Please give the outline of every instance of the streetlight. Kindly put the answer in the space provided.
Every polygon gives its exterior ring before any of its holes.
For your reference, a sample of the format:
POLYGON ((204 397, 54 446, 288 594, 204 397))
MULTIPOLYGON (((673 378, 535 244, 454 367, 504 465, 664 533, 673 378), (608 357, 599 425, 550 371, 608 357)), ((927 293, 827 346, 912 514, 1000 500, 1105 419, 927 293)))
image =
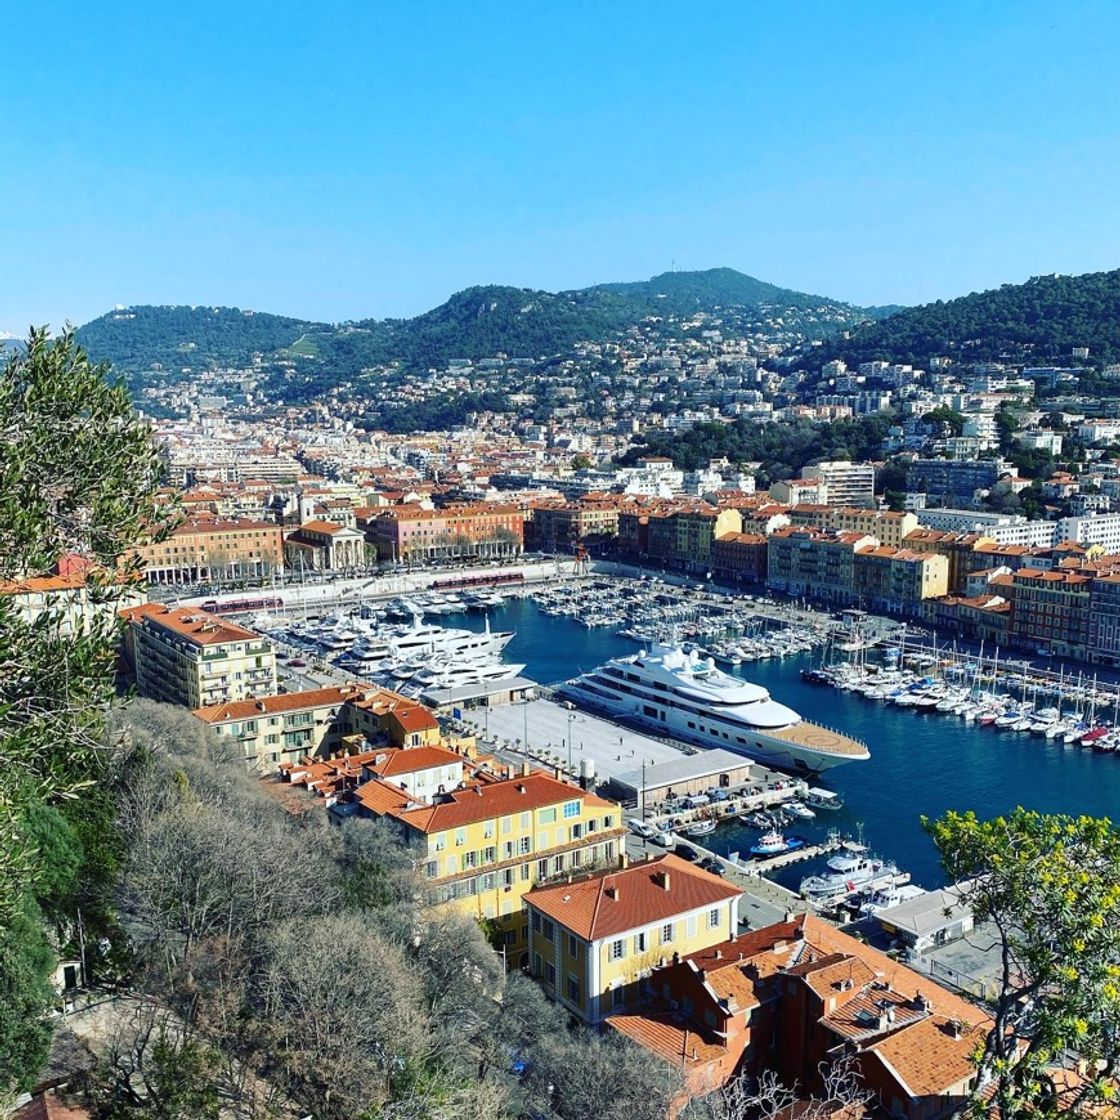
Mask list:
POLYGON ((572 772, 572 724, 576 716, 572 712, 567 713, 568 729, 568 771, 570 777, 572 772))

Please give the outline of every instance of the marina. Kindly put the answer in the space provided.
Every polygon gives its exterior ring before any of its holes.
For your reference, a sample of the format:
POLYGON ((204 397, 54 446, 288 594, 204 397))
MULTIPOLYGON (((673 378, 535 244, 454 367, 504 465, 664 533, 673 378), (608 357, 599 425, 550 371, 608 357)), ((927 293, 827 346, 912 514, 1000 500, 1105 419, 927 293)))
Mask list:
MULTIPOLYGON (((944 881, 933 845, 921 827, 920 818, 982 805, 987 814, 1005 813, 1020 804, 1048 812, 1070 812, 1115 817, 1120 807, 1120 768, 1116 760, 1094 750, 1074 749, 1046 736, 996 734, 972 720, 925 718, 902 706, 872 703, 848 690, 817 687, 801 678, 801 670, 819 668, 820 656, 801 654, 782 659, 770 658, 731 670, 765 688, 808 720, 820 721, 868 744, 871 759, 830 771, 818 786, 840 796, 842 808, 815 810, 815 820, 798 820, 794 829, 813 844, 824 842, 832 828, 851 836, 861 831, 870 848, 910 872, 914 882, 929 889, 944 881)), ((612 659, 633 654, 637 644, 609 627, 589 629, 569 618, 544 615, 533 602, 518 597, 489 612, 492 628, 517 633, 503 653, 526 666, 525 676, 551 686, 612 659)), ((735 818, 724 821, 702 846, 719 855, 747 851, 758 832, 735 818)), ((506 717, 498 707, 489 711, 492 737, 496 721, 508 717, 511 741, 523 735, 521 705, 513 705, 506 717)), ((795 890, 808 865, 801 862, 772 872, 778 882, 795 890)), ((640 760, 636 742, 652 738, 621 728, 624 743, 635 748, 624 769, 632 771, 640 760)), ((482 630, 485 620, 478 614, 446 617, 447 624, 482 630)), ((564 744, 566 717, 557 716, 550 737, 556 745, 564 744)), ((654 739, 660 749, 674 750, 654 739)))

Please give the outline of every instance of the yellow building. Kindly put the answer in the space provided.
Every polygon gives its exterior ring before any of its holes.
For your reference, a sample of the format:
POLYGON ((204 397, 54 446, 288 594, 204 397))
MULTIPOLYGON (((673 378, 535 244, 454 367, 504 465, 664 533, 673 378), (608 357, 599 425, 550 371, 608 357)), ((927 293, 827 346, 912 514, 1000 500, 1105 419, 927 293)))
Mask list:
POLYGON ((856 601, 869 609, 903 615, 919 615, 924 600, 944 597, 949 591, 949 559, 942 554, 878 546, 868 546, 858 550, 855 555, 853 572, 856 601))
POLYGON ((148 603, 120 611, 125 624, 124 652, 142 696, 195 709, 219 703, 272 695, 277 691, 275 655, 270 640, 226 619, 192 608, 170 608, 161 604, 148 603))
POLYGON ((597 1024, 616 1010, 640 1002, 640 987, 654 967, 733 938, 738 934, 738 913, 742 890, 673 855, 669 854, 618 870, 606 870, 577 879, 534 889, 525 898, 530 927, 531 971, 551 997, 586 1023, 597 1024))
MULTIPOLYGON (((502 779, 475 768, 471 778, 461 764, 459 774, 441 775, 433 793, 431 781, 411 781, 409 790, 402 787, 398 772, 386 777, 372 772, 332 810, 336 816, 359 815, 384 818, 396 823, 419 852, 418 865, 425 880, 434 889, 438 902, 455 905, 459 910, 481 920, 493 920, 501 931, 511 968, 527 965, 528 926, 522 899, 535 885, 590 868, 619 865, 627 833, 619 805, 540 772, 502 779)), ((399 769, 412 758, 427 765, 448 765, 429 750, 419 753, 408 749, 395 764, 399 769)))
POLYGON ((725 509, 703 508, 681 510, 671 516, 675 534, 675 555, 703 565, 710 564, 715 539, 728 533, 738 533, 742 531, 742 516, 738 510, 730 507, 725 509))
POLYGON ((384 689, 355 683, 216 704, 193 711, 195 716, 212 727, 218 734, 238 740, 248 765, 263 771, 308 757, 326 757, 353 745, 349 740, 356 736, 362 747, 406 747, 437 746, 440 741, 440 728, 434 715, 420 703, 384 689))
POLYGON ((828 515, 821 523, 822 527, 832 528, 840 531, 853 532, 877 538, 882 545, 894 548, 901 547, 906 536, 919 528, 919 520, 914 513, 850 507, 836 507, 829 510, 828 515))

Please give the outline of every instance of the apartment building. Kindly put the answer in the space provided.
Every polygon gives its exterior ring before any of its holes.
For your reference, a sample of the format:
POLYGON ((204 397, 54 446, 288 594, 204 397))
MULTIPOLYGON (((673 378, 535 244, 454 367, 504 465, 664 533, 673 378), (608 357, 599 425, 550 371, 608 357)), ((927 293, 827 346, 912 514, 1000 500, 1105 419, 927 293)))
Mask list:
POLYGON ((531 536, 532 547, 546 551, 570 550, 579 542, 601 542, 616 539, 619 529, 619 500, 590 497, 580 501, 537 501, 531 505, 531 521, 525 525, 531 536))
POLYGON ((161 604, 150 603, 124 609, 120 614, 125 623, 123 654, 135 676, 138 691, 142 696, 195 709, 221 703, 270 696, 277 692, 276 662, 271 641, 230 621, 194 608, 170 608, 161 604))
POLYGON ((774 531, 767 539, 767 584, 770 588, 793 595, 803 595, 840 605, 849 605, 858 601, 855 586, 855 555, 860 549, 879 546, 877 538, 857 533, 835 532, 812 528, 791 526, 774 531))
POLYGON ((712 570, 717 576, 749 583, 765 583, 767 571, 767 538, 764 534, 731 532, 720 536, 713 542, 711 562, 712 570))
POLYGON ((529 928, 522 900, 535 886, 595 867, 615 867, 624 854, 626 831, 619 805, 539 771, 504 778, 483 767, 464 764, 458 774, 448 772, 444 751, 438 759, 425 747, 425 763, 441 769, 422 789, 421 782, 403 783, 400 776, 417 756, 411 747, 394 760, 392 774, 369 767, 331 808, 337 819, 355 815, 388 820, 400 829, 406 841, 416 849, 419 870, 439 903, 449 905, 474 918, 493 922, 501 932, 511 968, 528 965, 529 928))
POLYGON ((162 584, 188 583, 225 578, 261 578, 283 568, 284 554, 282 531, 277 524, 253 519, 192 517, 172 531, 167 539, 140 547, 137 552, 143 562, 148 582, 162 584))
POLYGON ((989 585, 993 592, 1005 596, 1011 604, 1010 621, 1010 640, 1022 648, 1040 647, 1059 656, 1082 657, 1086 655, 1091 611, 1093 576, 1066 571, 1045 571, 1028 567, 1007 575, 995 577, 989 585))
POLYGON ((965 533, 919 528, 910 532, 904 537, 903 546, 911 551, 944 555, 948 562, 948 587, 951 592, 958 592, 963 589, 967 576, 975 571, 991 566, 989 559, 976 560, 973 555, 983 545, 996 543, 979 533, 965 533))
POLYGON ((838 460, 824 462, 805 467, 801 472, 801 479, 818 480, 827 488, 827 494, 822 500, 829 506, 874 507, 875 464, 838 460))
POLYGON ((377 549, 379 559, 396 561, 444 558, 467 555, 496 556, 518 555, 524 548, 524 515, 518 506, 492 503, 450 505, 439 509, 426 509, 418 505, 399 505, 380 511, 367 522, 367 537, 377 549))
POLYGON ((667 854, 644 862, 534 889, 524 897, 530 926, 529 943, 531 972, 551 998, 585 1023, 596 1025, 612 1013, 641 1003, 643 986, 655 968, 670 960, 727 940, 737 934, 742 890, 676 856, 667 854))
POLYGON ((326 757, 351 748, 436 746, 441 742, 438 722, 432 713, 418 702, 380 688, 357 683, 220 703, 196 709, 193 714, 222 736, 237 742, 249 767, 268 772, 280 764, 293 763, 306 758, 326 757))
POLYGON ((654 968, 643 982, 642 1008, 610 1014, 605 1024, 683 1073, 688 1098, 711 1094, 736 1076, 752 1078, 769 1069, 778 1072, 784 1084, 795 1085, 807 1096, 821 1091, 823 1076, 841 1053, 854 1062, 861 1084, 871 1091, 884 1114, 904 1120, 935 1120, 959 1114, 977 1075, 972 1055, 991 1023, 982 1009, 859 940, 808 914, 677 955, 654 968))
POLYGON ((876 537, 884 547, 900 548, 908 534, 919 528, 919 521, 915 513, 852 507, 831 507, 820 526, 846 532, 853 532, 876 537))
MULTIPOLYGON (((906 475, 906 491, 926 493, 930 502, 951 507, 958 507, 972 503, 977 490, 989 490, 1009 468, 999 460, 917 458, 908 465, 906 475)), ((948 527, 942 525, 930 526, 939 528, 948 527)), ((923 518, 923 524, 932 524, 923 518)))
POLYGON ((854 600, 867 609, 908 617, 916 617, 921 613, 923 601, 947 595, 949 588, 949 561, 945 555, 884 546, 869 546, 856 551, 853 564, 854 600))
POLYGON ((117 580, 107 586, 100 585, 103 575, 95 575, 84 568, 65 574, 34 577, 0 583, 0 596, 5 596, 27 624, 49 614, 57 619, 58 632, 63 635, 71 635, 79 631, 102 625, 107 621, 116 622, 120 610, 141 605, 147 601, 146 587, 142 582, 117 580))

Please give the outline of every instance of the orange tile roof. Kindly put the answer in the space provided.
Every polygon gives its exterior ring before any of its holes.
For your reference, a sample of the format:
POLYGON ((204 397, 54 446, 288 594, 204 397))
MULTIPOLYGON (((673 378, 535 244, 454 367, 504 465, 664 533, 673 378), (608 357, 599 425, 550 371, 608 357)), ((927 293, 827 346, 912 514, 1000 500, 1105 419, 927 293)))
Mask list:
POLYGON ((681 1014, 652 1012, 644 1014, 613 1014, 605 1022, 635 1042, 677 1066, 683 1063, 704 1064, 724 1058, 727 1048, 713 1033, 700 1033, 681 1014))
POLYGON ((619 934, 643 925, 657 923, 687 912, 718 904, 743 894, 740 889, 674 855, 669 854, 623 869, 596 873, 584 878, 535 889, 525 896, 527 902, 585 940, 593 941, 619 934), (664 873, 669 875, 669 889, 660 884, 664 873))
POLYGON ((420 746, 411 748, 389 749, 378 753, 366 768, 382 777, 387 778, 464 762, 463 757, 443 748, 431 746, 420 746))
POLYGON ((308 531, 319 534, 332 535, 343 530, 346 527, 340 524, 323 520, 312 520, 302 524, 299 528, 299 532, 308 531))
POLYGON ((870 1045, 866 1050, 880 1059, 887 1070, 911 1097, 922 1098, 941 1094, 974 1076, 977 1070, 971 1055, 980 1039, 979 1028, 966 1028, 956 1037, 949 1018, 935 1014, 889 1035, 870 1045))
POLYGON ((541 772, 535 772, 526 776, 478 784, 450 793, 445 801, 409 810, 398 814, 399 819, 411 827, 428 834, 516 813, 542 808, 578 799, 589 805, 618 808, 614 803, 604 800, 541 772))
POLYGON ((127 621, 140 625, 146 622, 170 631, 196 645, 203 646, 239 641, 264 640, 259 634, 228 620, 196 608, 170 608, 162 604, 148 603, 124 609, 118 613, 127 621))

